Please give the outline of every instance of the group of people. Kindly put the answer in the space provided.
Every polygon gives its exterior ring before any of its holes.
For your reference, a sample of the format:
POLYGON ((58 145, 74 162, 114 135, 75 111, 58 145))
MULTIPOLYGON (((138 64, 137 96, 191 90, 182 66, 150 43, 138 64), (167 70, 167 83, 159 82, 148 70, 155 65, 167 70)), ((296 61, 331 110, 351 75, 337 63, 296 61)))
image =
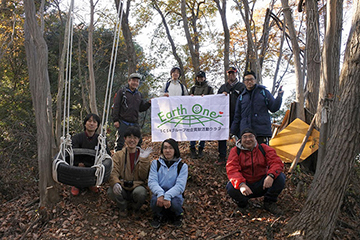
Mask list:
MULTIPOLYGON (((113 117, 114 125, 117 129, 117 137, 113 157, 113 168, 109 180, 110 186, 107 192, 109 198, 117 204, 121 216, 126 216, 129 208, 138 213, 148 196, 147 186, 152 193, 150 204, 154 216, 151 222, 151 227, 158 228, 164 221, 169 220, 176 226, 181 226, 183 215, 183 197, 188 175, 188 165, 181 160, 178 144, 174 139, 166 139, 161 143, 160 158, 151 162, 149 155, 152 151, 140 149, 142 140, 140 128, 138 122, 139 112, 146 111, 151 105, 151 100, 145 101, 138 89, 141 74, 134 73, 129 76, 128 86, 116 92, 113 110, 113 117)), ((238 81, 236 68, 230 67, 227 72, 228 80, 218 89, 218 94, 230 95, 230 119, 229 126, 231 135, 236 135, 239 139, 231 150, 227 159, 227 141, 218 141, 219 158, 214 164, 225 165, 229 181, 226 187, 227 192, 241 211, 247 208, 249 198, 264 196, 264 208, 275 214, 281 214, 281 210, 276 205, 277 198, 285 186, 285 176, 282 172, 284 166, 274 149, 268 146, 268 141, 271 136, 271 124, 268 110, 275 112, 280 108, 283 92, 280 90, 276 100, 265 87, 256 83, 256 74, 252 71, 246 71, 242 82, 238 81)), ((214 94, 214 89, 207 83, 205 72, 201 71, 196 74, 195 85, 188 91, 184 85, 180 82, 181 70, 176 67, 170 70, 171 79, 165 83, 161 91, 161 96, 205 95, 214 94)), ((96 131, 100 124, 100 118, 94 114, 89 114, 84 121, 84 132, 73 136, 73 147, 88 148, 93 149, 97 148, 96 131)), ((200 158, 204 156, 205 141, 200 140, 197 150, 195 141, 190 141, 190 150, 191 158, 200 158)), ((71 193, 75 195, 79 194, 79 189, 72 187, 71 193)), ((96 186, 89 189, 96 192, 96 186)))

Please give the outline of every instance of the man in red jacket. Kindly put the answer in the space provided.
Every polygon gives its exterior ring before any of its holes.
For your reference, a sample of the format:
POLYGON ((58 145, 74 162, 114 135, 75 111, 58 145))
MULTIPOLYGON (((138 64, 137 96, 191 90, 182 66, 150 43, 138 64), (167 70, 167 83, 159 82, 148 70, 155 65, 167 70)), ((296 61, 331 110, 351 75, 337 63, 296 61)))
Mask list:
POLYGON ((283 172, 284 164, 276 153, 274 149, 264 144, 259 145, 256 140, 256 136, 254 131, 250 129, 244 129, 241 135, 241 139, 237 142, 236 147, 232 148, 230 152, 226 166, 227 174, 229 181, 226 187, 228 193, 241 210, 242 209, 246 208, 249 199, 264 196, 264 208, 270 212, 277 215, 281 214, 283 212, 277 207, 276 203, 278 196, 284 188, 286 178, 283 172))

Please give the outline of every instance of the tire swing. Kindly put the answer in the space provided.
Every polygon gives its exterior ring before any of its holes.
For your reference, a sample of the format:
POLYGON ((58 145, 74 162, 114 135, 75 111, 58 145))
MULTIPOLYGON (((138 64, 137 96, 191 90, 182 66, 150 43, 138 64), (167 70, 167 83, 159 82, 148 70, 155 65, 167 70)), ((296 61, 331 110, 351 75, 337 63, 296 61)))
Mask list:
POLYGON ((111 91, 113 83, 116 60, 116 53, 118 49, 121 25, 120 24, 123 12, 122 9, 123 4, 119 7, 118 14, 121 19, 117 18, 114 37, 111 59, 105 97, 101 128, 101 133, 99 133, 97 150, 78 148, 72 148, 71 136, 69 133, 69 120, 70 116, 69 112, 70 106, 70 97, 68 97, 70 91, 71 67, 71 63, 73 32, 72 21, 73 23, 73 8, 74 0, 72 0, 71 3, 69 13, 69 36, 67 44, 67 54, 65 87, 64 102, 64 114, 63 135, 60 140, 61 140, 59 153, 55 157, 53 161, 52 172, 54 181, 73 186, 80 187, 80 188, 94 186, 99 186, 109 179, 113 166, 113 162, 110 155, 106 152, 106 128, 108 120, 111 100, 111 91), (79 162, 84 163, 85 167, 81 167, 77 166, 79 162), (67 129, 64 128, 66 124, 67 129), (65 119, 67 120, 65 124, 65 119))

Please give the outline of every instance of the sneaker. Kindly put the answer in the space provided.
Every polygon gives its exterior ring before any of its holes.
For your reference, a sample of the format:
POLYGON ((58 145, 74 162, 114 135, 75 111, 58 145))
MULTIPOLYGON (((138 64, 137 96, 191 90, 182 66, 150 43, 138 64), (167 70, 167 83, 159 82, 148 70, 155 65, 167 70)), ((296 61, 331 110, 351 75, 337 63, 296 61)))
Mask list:
POLYGON ((181 215, 175 216, 175 218, 173 224, 175 227, 181 227, 182 226, 182 222, 183 216, 181 213, 181 215))
POLYGON ((202 158, 204 155, 203 149, 205 148, 199 147, 198 152, 198 158, 202 158))
POLYGON ((71 194, 74 196, 80 195, 79 194, 80 191, 78 187, 77 189, 75 186, 72 186, 71 189, 71 194))
POLYGON ((90 185, 89 190, 95 193, 98 193, 99 191, 98 187, 96 186, 91 186, 90 185))
POLYGON ((157 216, 154 216, 152 221, 150 223, 152 227, 157 229, 158 228, 160 227, 161 223, 161 218, 157 216))
POLYGON ((196 148, 190 148, 190 154, 192 159, 197 159, 197 157, 198 157, 196 152, 196 148))
POLYGON ((274 202, 264 202, 264 209, 275 215, 282 215, 283 213, 283 211, 282 210, 278 208, 277 204, 274 202))

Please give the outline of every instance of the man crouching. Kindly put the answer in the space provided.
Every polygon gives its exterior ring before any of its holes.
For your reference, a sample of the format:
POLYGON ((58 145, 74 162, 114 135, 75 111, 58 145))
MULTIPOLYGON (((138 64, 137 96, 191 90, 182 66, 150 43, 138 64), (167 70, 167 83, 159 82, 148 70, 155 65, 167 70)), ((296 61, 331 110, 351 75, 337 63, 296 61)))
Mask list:
POLYGON ((283 172, 284 164, 276 153, 274 149, 264 144, 258 144, 256 140, 256 134, 250 129, 244 129, 241 134, 241 139, 236 143, 236 147, 232 148, 230 152, 226 166, 227 175, 229 179, 229 181, 226 187, 228 193, 241 210, 244 210, 247 206, 249 199, 264 196, 264 209, 276 215, 282 214, 282 211, 278 208, 276 204, 278 196, 284 188, 286 176, 283 172))

